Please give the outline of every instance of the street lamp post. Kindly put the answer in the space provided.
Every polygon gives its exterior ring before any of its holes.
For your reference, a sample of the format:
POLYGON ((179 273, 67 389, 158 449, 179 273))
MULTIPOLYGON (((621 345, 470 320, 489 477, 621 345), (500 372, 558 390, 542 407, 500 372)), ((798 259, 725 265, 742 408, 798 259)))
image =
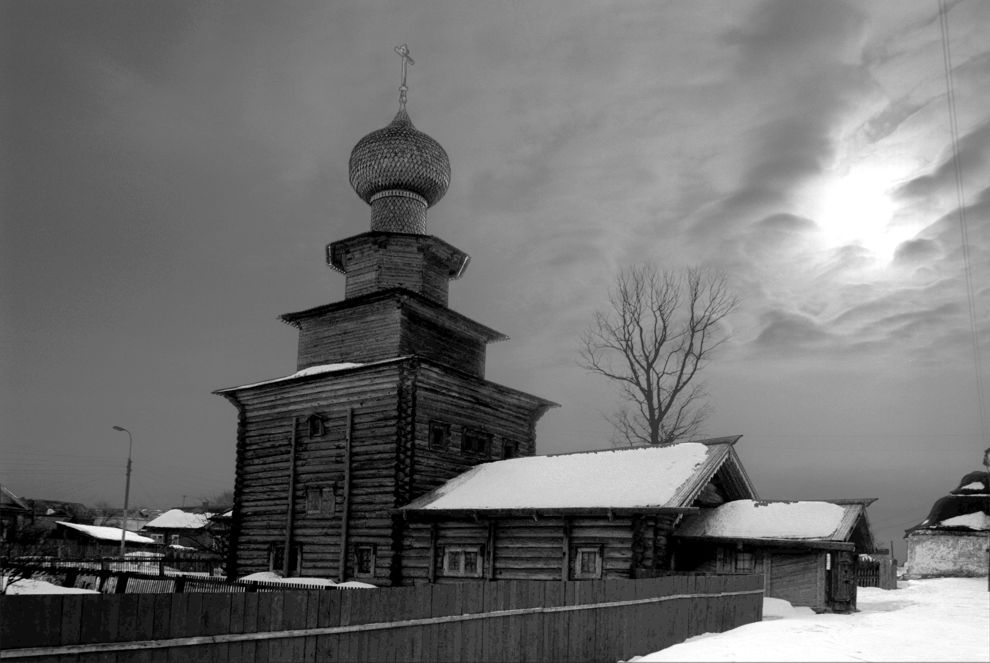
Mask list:
POLYGON ((126 536, 126 528, 128 513, 129 496, 130 480, 132 464, 131 454, 133 441, 131 432, 127 429, 120 426, 116 426, 111 427, 118 432, 127 432, 129 440, 128 455, 126 470, 126 475, 125 494, 123 512, 123 517, 121 525, 121 537, 119 555, 123 558, 125 554, 126 536))

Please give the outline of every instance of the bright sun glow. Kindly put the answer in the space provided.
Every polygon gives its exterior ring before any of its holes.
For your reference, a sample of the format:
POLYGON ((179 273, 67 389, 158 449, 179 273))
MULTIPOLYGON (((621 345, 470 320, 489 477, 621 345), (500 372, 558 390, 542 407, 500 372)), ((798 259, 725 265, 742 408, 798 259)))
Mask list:
POLYGON ((891 168, 857 167, 841 176, 830 175, 809 192, 814 197, 812 218, 821 228, 826 245, 830 248, 853 244, 861 246, 871 251, 880 262, 887 263, 892 257, 896 246, 902 241, 909 238, 910 233, 903 229, 893 228, 890 224, 895 211, 895 205, 889 194, 897 179, 891 168))

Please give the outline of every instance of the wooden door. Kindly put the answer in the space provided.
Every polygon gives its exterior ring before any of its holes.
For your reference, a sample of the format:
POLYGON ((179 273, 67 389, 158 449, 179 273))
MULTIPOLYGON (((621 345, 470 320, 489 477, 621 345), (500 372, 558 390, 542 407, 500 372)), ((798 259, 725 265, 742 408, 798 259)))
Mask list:
POLYGON ((832 557, 832 566, 829 585, 830 595, 830 608, 838 612, 848 612, 856 610, 856 558, 854 553, 845 551, 836 551, 831 553, 832 557))

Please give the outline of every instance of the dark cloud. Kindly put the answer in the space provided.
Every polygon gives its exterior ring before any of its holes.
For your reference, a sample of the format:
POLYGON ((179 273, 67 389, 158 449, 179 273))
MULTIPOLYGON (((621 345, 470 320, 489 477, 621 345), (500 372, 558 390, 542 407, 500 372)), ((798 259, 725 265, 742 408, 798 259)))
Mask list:
POLYGON ((958 152, 955 157, 950 153, 943 156, 939 164, 932 173, 917 177, 902 185, 893 192, 895 196, 908 202, 944 194, 955 194, 956 158, 965 179, 975 178, 981 185, 986 181, 985 176, 990 156, 990 122, 986 122, 960 138, 958 152))
POLYGON ((927 239, 920 238, 903 242, 895 249, 894 258, 895 264, 907 266, 908 265, 915 265, 939 256, 941 252, 940 248, 937 242, 927 239))
POLYGON ((762 328, 754 342, 757 349, 768 352, 788 354, 820 347, 831 340, 831 335, 813 318, 799 313, 780 310, 770 310, 762 316, 762 328))

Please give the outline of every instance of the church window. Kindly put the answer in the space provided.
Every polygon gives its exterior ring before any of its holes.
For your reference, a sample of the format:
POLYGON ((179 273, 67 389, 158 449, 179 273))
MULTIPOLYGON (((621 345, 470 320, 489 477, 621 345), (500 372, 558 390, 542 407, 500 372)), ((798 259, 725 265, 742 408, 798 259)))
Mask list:
POLYGON ((429 431, 429 448, 439 450, 446 449, 449 443, 450 435, 450 424, 440 421, 431 421, 429 431))
POLYGON ((574 577, 577 579, 597 579, 602 577, 602 546, 582 546, 576 548, 574 558, 574 577))
POLYGON ((375 565, 375 545, 359 545, 355 547, 355 577, 373 577, 375 565))
POLYGON ((518 457, 518 443, 513 440, 503 439, 502 450, 502 459, 508 459, 518 457))
POLYGON ((444 548, 443 568, 444 574, 448 576, 467 577, 480 577, 483 569, 483 559, 480 546, 448 546, 444 548))
POLYGON ((323 436, 325 433, 325 427, 323 419, 317 414, 312 414, 307 419, 308 436, 312 438, 323 436))
POLYGON ((307 487, 306 494, 306 512, 309 514, 315 514, 333 516, 335 509, 335 496, 333 487, 327 486, 313 486, 307 487))
MULTIPOLYGON (((269 571, 281 573, 284 569, 285 556, 285 544, 272 544, 269 549, 269 571)), ((297 545, 292 545, 290 549, 289 569, 288 576, 293 576, 299 573, 302 565, 302 547, 297 545)))
POLYGON ((461 450, 465 452, 481 454, 490 454, 492 434, 473 428, 465 428, 462 433, 461 450))

